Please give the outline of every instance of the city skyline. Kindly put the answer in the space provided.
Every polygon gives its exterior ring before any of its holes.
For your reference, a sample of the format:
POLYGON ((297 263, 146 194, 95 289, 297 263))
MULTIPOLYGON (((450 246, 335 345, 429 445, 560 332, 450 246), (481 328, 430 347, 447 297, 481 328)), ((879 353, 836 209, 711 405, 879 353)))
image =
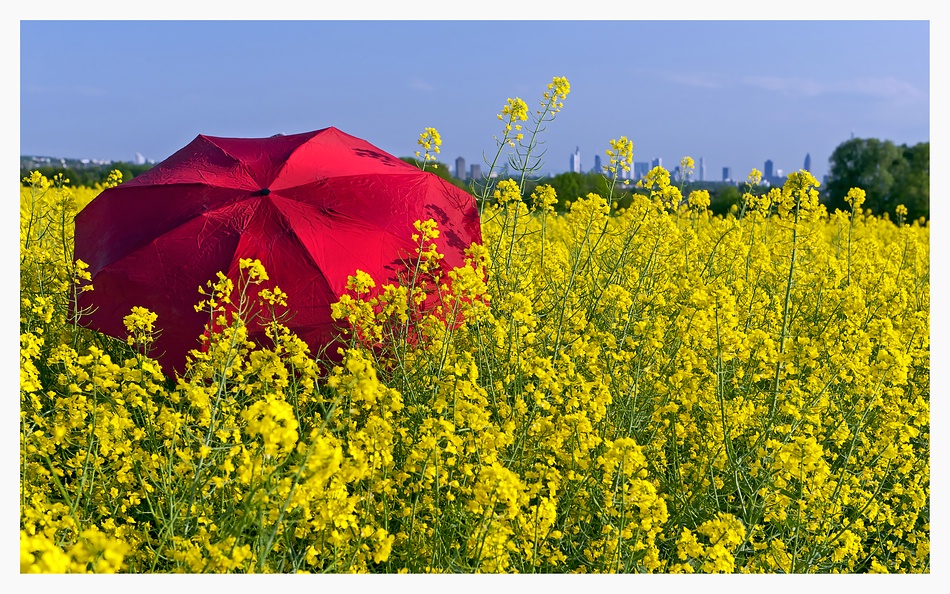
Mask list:
MULTIPOLYGON (((454 177, 463 180, 482 177, 481 164, 468 162, 464 156, 460 155, 449 162, 439 161, 454 177)), ((722 167, 722 176, 718 177, 708 175, 704 157, 694 158, 694 169, 691 179, 695 181, 716 182, 729 182, 741 185, 748 178, 736 179, 731 174, 732 168, 728 166, 722 167)), ((581 173, 604 173, 601 156, 595 154, 593 167, 585 168, 583 158, 580 154, 580 148, 576 147, 574 152, 570 153, 568 167, 561 171, 547 171, 545 175, 553 175, 570 172, 581 173)), ((803 158, 801 167, 785 168, 776 166, 773 160, 765 159, 761 167, 756 167, 764 179, 787 177, 789 173, 802 169, 812 173, 810 153, 806 153, 803 158)), ((663 166, 663 159, 658 157, 648 161, 632 161, 629 171, 621 171, 616 175, 617 179, 637 180, 643 177, 656 166, 663 166)), ((676 163, 671 167, 663 167, 672 173, 680 171, 680 164, 676 163)))
MULTIPOLYGON (((55 156, 51 155, 20 155, 21 160, 29 158, 38 166, 59 164, 65 167, 71 161, 77 161, 83 164, 104 165, 123 162, 139 165, 158 163, 152 159, 147 159, 138 151, 131 160, 109 160, 55 156)), ((559 171, 549 168, 543 175, 548 176, 566 172, 587 173, 604 173, 601 156, 595 154, 593 166, 586 168, 578 145, 569 157, 570 163, 566 169, 559 171)), ((464 156, 460 155, 451 163, 435 160, 457 178, 464 180, 481 176, 481 164, 468 162, 464 156)), ((741 183, 745 180, 734 180, 731 175, 732 167, 722 166, 723 176, 714 179, 707 176, 704 156, 695 159, 692 179, 696 181, 723 182, 734 182, 741 183)), ((618 179, 636 180, 642 178, 651 169, 657 166, 662 166, 663 159, 658 157, 648 161, 632 161, 630 171, 620 171, 617 175, 618 179)), ((804 169, 812 173, 810 153, 806 153, 801 167, 786 169, 774 166, 774 161, 766 158, 762 168, 755 167, 766 178, 787 176, 789 172, 804 169)), ((678 163, 667 169, 670 173, 680 170, 678 163)))
POLYGON ((441 160, 448 162, 460 155, 486 169, 501 131, 496 117, 508 98, 520 97, 534 110, 552 76, 565 76, 572 85, 563 109, 541 134, 544 172, 567 171, 564 156, 579 146, 588 171, 595 155, 603 158, 611 140, 625 135, 634 143, 634 161, 661 159, 673 165, 685 156, 703 158, 708 172, 731 168, 733 178, 743 179, 769 157, 786 172, 801 168, 804 153, 811 155, 815 177, 824 177, 832 150, 853 135, 911 145, 929 140, 929 21, 27 21, 20 22, 20 154, 129 161, 138 153, 155 162, 163 160, 197 136, 260 137, 335 126, 397 156, 411 156, 419 147, 414 143, 426 126, 438 129, 443 139, 441 160), (57 67, 66 55, 97 56, 110 61, 109 76, 96 76, 95 71, 57 67), (602 39, 623 40, 625 60, 609 64, 595 50, 602 39), (478 63, 497 64, 498 73, 456 67, 464 55, 479 55, 478 63), (563 39, 570 52, 532 51, 544 39, 563 39), (490 36, 506 40, 502 47, 487 47, 482 41, 490 36), (358 38, 358 51, 340 52, 358 38), (657 47, 665 47, 662 59, 653 58, 657 47), (506 61, 510 55, 520 56, 517 65, 506 61))

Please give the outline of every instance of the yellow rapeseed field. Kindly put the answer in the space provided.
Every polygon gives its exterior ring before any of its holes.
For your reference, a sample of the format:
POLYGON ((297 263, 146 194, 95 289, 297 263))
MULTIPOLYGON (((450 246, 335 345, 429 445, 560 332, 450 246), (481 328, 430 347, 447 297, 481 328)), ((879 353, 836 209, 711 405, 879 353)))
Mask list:
MULTIPOLYGON (((504 179, 480 196, 484 243, 468 249, 468 265, 441 276, 432 242, 440 230, 430 221, 417 222, 417 259, 405 286, 382 286, 358 270, 332 312, 351 329, 341 364, 321 362, 279 322, 291 295, 257 291, 267 272, 256 260, 243 261, 240 282, 220 280, 194 303, 216 317, 226 296, 236 305, 181 377, 166 380, 147 348, 163 322, 145 310, 129 311, 126 343, 84 329, 69 305, 90 282, 81 262, 72 261, 72 216, 104 188, 76 188, 34 173, 20 192, 20 572, 452 572, 687 572, 930 572, 930 461, 929 224, 863 212, 863 191, 852 190, 849 212, 826 213, 810 172, 793 172, 783 187, 755 194, 759 173, 753 170, 742 203, 724 217, 708 212, 709 194, 671 184, 669 173, 657 167, 642 182, 628 209, 612 208, 612 196, 572 197, 568 212, 554 212, 555 192, 544 184, 525 196, 525 175, 504 179), (270 345, 249 343, 245 326, 253 315, 269 320, 270 345), (434 293, 439 297, 435 311, 418 306, 434 293)), ((530 170, 536 132, 559 111, 570 87, 556 77, 532 121, 519 98, 505 105, 499 148, 515 145, 523 173, 530 170)), ((608 149, 608 175, 629 166, 633 145, 624 136, 608 149)), ((439 138, 433 128, 419 143, 439 138)))

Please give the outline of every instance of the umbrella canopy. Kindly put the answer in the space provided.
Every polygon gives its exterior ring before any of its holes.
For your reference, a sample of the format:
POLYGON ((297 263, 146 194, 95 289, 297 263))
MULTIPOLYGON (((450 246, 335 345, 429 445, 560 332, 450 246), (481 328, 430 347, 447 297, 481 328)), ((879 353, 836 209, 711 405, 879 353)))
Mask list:
POLYGON ((348 276, 359 269, 371 274, 378 286, 398 282, 398 275, 414 252, 414 221, 434 218, 441 232, 435 241, 444 258, 443 269, 462 266, 466 247, 481 240, 479 217, 472 196, 435 175, 393 156, 366 142, 332 127, 307 133, 259 138, 226 138, 201 135, 149 171, 103 192, 76 216, 75 257, 89 264, 94 290, 80 296, 79 307, 93 309, 82 324, 108 335, 125 338, 123 319, 137 305, 157 313, 160 332, 153 352, 167 374, 184 371, 186 354, 198 346, 208 316, 193 309, 201 297, 196 289, 222 272, 238 283, 240 258, 259 258, 271 278, 266 286, 279 286, 288 296, 292 316, 287 325, 315 351, 330 341, 334 327, 329 308, 344 292, 348 276))

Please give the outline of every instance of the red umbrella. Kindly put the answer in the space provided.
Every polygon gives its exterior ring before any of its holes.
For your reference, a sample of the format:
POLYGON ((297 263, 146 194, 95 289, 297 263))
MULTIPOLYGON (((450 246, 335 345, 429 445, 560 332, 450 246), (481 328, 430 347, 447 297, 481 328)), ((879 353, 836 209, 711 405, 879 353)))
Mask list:
POLYGON ((167 374, 184 371, 186 352, 197 347, 208 316, 193 309, 201 297, 196 290, 221 271, 237 283, 240 258, 259 258, 271 278, 266 286, 279 286, 288 296, 292 317, 287 325, 315 351, 330 341, 334 327, 329 308, 344 292, 348 276, 360 269, 370 274, 378 286, 398 282, 398 275, 414 251, 415 220, 435 219, 441 232, 435 242, 444 255, 443 269, 462 266, 466 247, 481 240, 479 218, 472 196, 435 175, 403 161, 358 138, 332 127, 306 133, 257 139, 200 136, 149 171, 100 194, 76 216, 75 257, 89 264, 94 290, 82 294, 78 306, 95 309, 82 323, 109 336, 126 337, 123 320, 135 305, 145 307, 159 315, 156 324, 161 330, 153 351, 167 374))

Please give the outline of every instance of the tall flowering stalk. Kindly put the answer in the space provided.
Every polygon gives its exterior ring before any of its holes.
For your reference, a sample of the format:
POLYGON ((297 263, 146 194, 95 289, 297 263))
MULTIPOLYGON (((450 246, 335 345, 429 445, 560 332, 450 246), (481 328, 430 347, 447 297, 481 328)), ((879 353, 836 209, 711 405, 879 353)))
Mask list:
POLYGON ((542 95, 539 109, 529 113, 528 105, 520 98, 509 98, 497 117, 504 125, 502 137, 495 136, 497 151, 488 164, 487 180, 477 193, 480 204, 480 214, 484 214, 484 208, 494 192, 493 175, 498 167, 503 152, 509 148, 515 149, 507 156, 507 169, 518 175, 518 187, 523 195, 527 179, 541 169, 541 155, 536 153, 542 142, 540 135, 545 129, 545 125, 553 120, 563 107, 566 98, 570 91, 570 82, 564 77, 554 77, 542 95), (526 136, 523 129, 530 116, 533 127, 526 136))
POLYGON ((775 365, 775 370, 770 418, 774 416, 778 405, 780 380, 783 364, 781 359, 785 352, 789 331, 789 324, 792 301, 791 297, 795 279, 796 265, 798 256, 799 222, 803 214, 813 212, 818 206, 817 187, 820 183, 809 173, 802 170, 790 174, 782 190, 782 201, 779 205, 779 215, 791 217, 792 235, 789 266, 782 305, 782 318, 779 336, 779 359, 775 365))
POLYGON ((850 283, 851 279, 852 243, 852 237, 855 220, 856 215, 861 212, 861 206, 864 202, 866 197, 866 193, 863 189, 857 188, 851 188, 845 198, 845 202, 851 206, 851 215, 849 219, 848 234, 848 242, 847 261, 848 265, 847 272, 847 282, 850 283))
MULTIPOLYGON (((609 204, 612 202, 616 181, 623 172, 630 172, 633 160, 633 143, 626 136, 622 136, 618 139, 611 139, 610 143, 610 147, 606 152, 608 159, 608 163, 603 166, 605 177, 608 182, 608 195, 606 198, 609 204)), ((629 179, 623 179, 623 185, 629 185, 629 179)))
POLYGON ((506 149, 516 147, 516 142, 520 142, 523 138, 522 123, 528 119, 529 106, 520 98, 509 98, 496 118, 503 122, 503 130, 501 138, 495 135, 496 151, 490 162, 486 162, 488 169, 480 186, 478 180, 472 180, 473 185, 479 205, 479 213, 483 216, 488 202, 494 191, 494 178, 502 155, 506 149))
POLYGON ((416 158, 421 158, 422 162, 420 166, 424 172, 427 168, 429 161, 433 161, 437 159, 437 155, 441 152, 441 147, 442 141, 439 132, 434 127, 426 127, 424 131, 420 134, 417 144, 425 150, 415 152, 416 158))
POLYGON ((559 112, 563 109, 564 101, 570 92, 570 84, 566 77, 554 77, 543 94, 540 103, 540 108, 531 113, 534 126, 527 138, 519 134, 515 139, 517 144, 515 153, 509 156, 509 168, 520 173, 519 187, 524 193, 525 183, 528 177, 541 169, 541 155, 536 152, 543 142, 540 138, 540 133, 545 130, 545 125, 554 120, 559 112))

